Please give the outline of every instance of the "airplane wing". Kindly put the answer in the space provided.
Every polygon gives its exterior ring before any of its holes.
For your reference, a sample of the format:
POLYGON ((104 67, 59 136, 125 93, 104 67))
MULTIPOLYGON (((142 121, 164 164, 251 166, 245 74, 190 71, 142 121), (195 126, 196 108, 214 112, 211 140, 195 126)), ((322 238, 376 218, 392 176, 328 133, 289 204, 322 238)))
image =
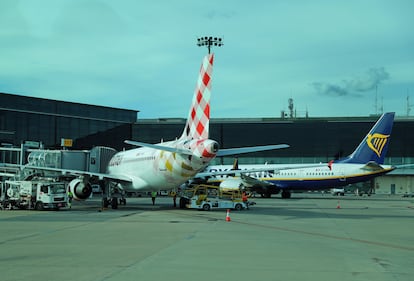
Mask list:
POLYGON ((400 165, 393 166, 396 167, 398 169, 403 168, 414 167, 414 164, 404 164, 400 165))
MULTIPOLYGON (((371 161, 367 163, 360 169, 371 171, 375 171, 384 170, 384 167, 377 163, 372 161, 371 161)), ((404 165, 400 165, 391 167, 394 169, 397 168, 402 168, 407 167, 414 166, 414 164, 408 164, 404 165)))
POLYGON ((238 148, 220 149, 217 153, 217 157, 233 155, 248 153, 255 152, 265 151, 279 149, 291 147, 289 145, 285 144, 280 144, 278 145, 270 145, 260 146, 246 147, 238 148))
MULTIPOLYGON (((290 147, 286 144, 280 144, 278 145, 271 145, 259 146, 247 147, 237 148, 221 149, 217 152, 216 156, 218 157, 225 156, 241 154, 247 153, 264 151, 280 149, 290 147)), ((192 155, 192 151, 178 148, 164 146, 157 144, 151 144, 147 143, 128 140, 125 140, 124 142, 131 145, 138 146, 147 147, 155 149, 184 154, 188 155, 192 155)))
POLYGON ((270 182, 265 181, 257 179, 253 177, 249 176, 245 174, 241 174, 240 176, 243 181, 248 185, 253 186, 269 187, 273 187, 276 186, 276 185, 270 182))
POLYGON ((377 170, 382 170, 383 168, 383 167, 375 162, 369 162, 365 164, 366 165, 361 168, 361 169, 366 170, 374 171, 377 170))
POLYGON ((95 173, 86 171, 78 170, 63 169, 55 168, 44 167, 34 166, 24 165, 23 164, 22 169, 32 169, 48 171, 60 173, 64 175, 83 176, 96 177, 100 179, 100 180, 107 179, 112 180, 116 182, 132 182, 132 179, 124 175, 115 175, 103 173, 95 173))
POLYGON ((166 151, 176 153, 188 155, 193 155, 192 151, 190 150, 183 149, 171 147, 164 146, 156 144, 152 144, 141 142, 133 141, 129 140, 125 140, 124 142, 131 145, 145 147, 153 148, 154 149, 166 151))

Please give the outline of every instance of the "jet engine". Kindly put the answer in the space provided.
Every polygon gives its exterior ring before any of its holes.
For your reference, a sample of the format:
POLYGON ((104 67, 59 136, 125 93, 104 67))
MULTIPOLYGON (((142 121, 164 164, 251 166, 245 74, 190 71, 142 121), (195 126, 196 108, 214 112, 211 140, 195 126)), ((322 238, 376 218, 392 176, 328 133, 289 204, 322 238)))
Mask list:
POLYGON ((221 190, 225 191, 236 190, 240 189, 241 188, 247 187, 247 184, 241 178, 237 177, 230 177, 221 182, 220 185, 221 190))
POLYGON ((80 178, 76 178, 71 181, 68 186, 69 190, 72 192, 73 196, 74 199, 79 200, 85 200, 89 198, 92 193, 92 187, 90 183, 80 178))

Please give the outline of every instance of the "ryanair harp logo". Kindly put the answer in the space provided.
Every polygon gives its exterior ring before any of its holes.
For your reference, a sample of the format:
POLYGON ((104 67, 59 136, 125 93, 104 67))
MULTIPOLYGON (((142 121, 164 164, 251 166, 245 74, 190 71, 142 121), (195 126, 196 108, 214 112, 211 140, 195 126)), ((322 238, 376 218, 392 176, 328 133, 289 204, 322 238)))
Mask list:
POLYGON ((368 147, 376 153, 378 157, 381 157, 381 154, 384 147, 388 140, 389 136, 390 135, 385 135, 377 133, 373 134, 368 134, 366 142, 367 142, 368 147))

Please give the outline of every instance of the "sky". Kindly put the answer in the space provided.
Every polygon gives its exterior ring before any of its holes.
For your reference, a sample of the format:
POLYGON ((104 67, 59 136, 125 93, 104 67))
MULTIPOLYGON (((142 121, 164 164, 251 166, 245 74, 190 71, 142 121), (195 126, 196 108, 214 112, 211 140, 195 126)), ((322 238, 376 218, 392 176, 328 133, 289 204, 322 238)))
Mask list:
POLYGON ((262 118, 280 117, 283 110, 288 112, 288 100, 292 98, 296 116, 324 117, 339 116, 366 116, 394 110, 398 116, 414 115, 414 0, 360 0, 338 1, 322 0, 248 1, 216 0, 202 1, 184 0, 170 1, 150 0, 0 0, 0 92, 74 102, 137 110, 139 118, 187 118, 202 58, 208 49, 196 45, 197 38, 203 36, 218 36, 223 38, 224 46, 213 48, 215 57, 212 81, 211 118, 262 118))

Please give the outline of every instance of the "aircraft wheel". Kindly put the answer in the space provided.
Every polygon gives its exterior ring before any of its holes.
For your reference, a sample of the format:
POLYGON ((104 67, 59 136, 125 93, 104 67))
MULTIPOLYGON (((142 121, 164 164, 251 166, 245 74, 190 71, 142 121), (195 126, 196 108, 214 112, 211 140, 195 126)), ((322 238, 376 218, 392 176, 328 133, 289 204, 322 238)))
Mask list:
POLYGON ((283 199, 287 199, 291 198, 291 193, 289 191, 286 191, 282 192, 282 197, 283 199))

